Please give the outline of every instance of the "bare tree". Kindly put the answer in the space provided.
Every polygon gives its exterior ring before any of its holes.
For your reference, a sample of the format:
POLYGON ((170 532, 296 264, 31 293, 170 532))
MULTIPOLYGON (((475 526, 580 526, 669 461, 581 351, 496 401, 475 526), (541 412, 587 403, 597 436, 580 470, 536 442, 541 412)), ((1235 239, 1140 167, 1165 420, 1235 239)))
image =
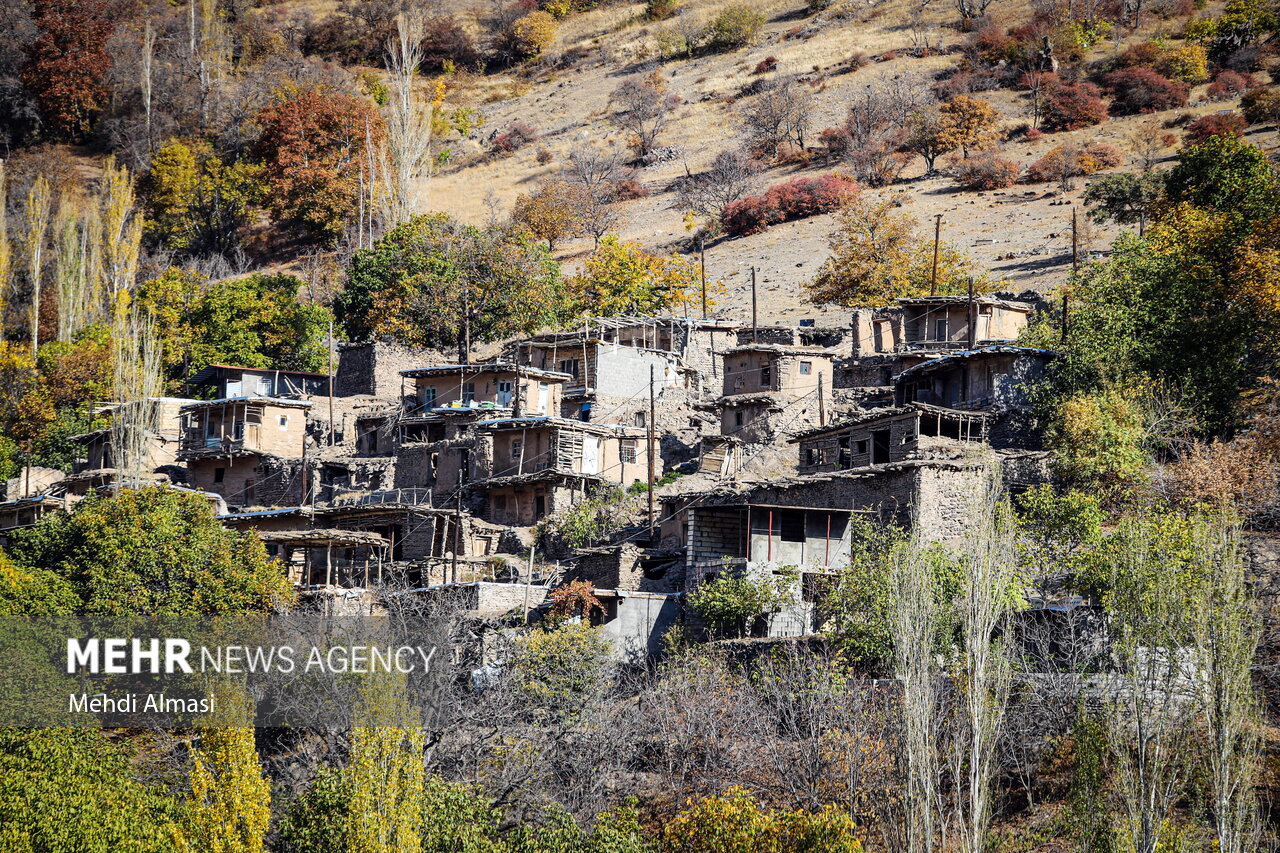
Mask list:
POLYGON ((749 148, 761 158, 775 159, 784 145, 790 143, 803 150, 805 143, 805 135, 811 122, 813 99, 806 86, 792 78, 774 84, 752 98, 743 108, 740 114, 749 148))
POLYGON ((24 209, 25 225, 23 236, 23 245, 27 269, 27 276, 31 291, 30 324, 30 337, 33 358, 39 346, 39 336, 41 289, 44 267, 44 252, 51 211, 51 193, 48 180, 41 174, 36 177, 28 193, 24 209))
POLYGON ((570 155, 564 171, 568 181, 582 188, 577 206, 577 220, 579 228, 592 238, 597 245, 601 236, 616 227, 619 217, 617 206, 618 196, 618 183, 625 176, 621 156, 617 148, 588 145, 576 148, 570 155))
POLYGON ((720 152, 707 170, 696 174, 688 174, 680 180, 677 190, 681 206, 716 220, 728 204, 749 194, 754 187, 761 167, 758 161, 745 151, 733 150, 720 152))
POLYGON ((419 11, 406 10, 396 17, 396 36, 387 43, 386 60, 391 85, 386 125, 387 129, 385 148, 381 153, 381 169, 384 188, 384 216, 388 226, 408 219, 415 211, 414 184, 427 173, 432 136, 433 107, 416 92, 414 84, 422 58, 423 19, 419 11))
POLYGON ((658 70, 642 78, 634 77, 625 81, 616 88, 610 99, 615 108, 610 118, 614 123, 632 135, 631 143, 637 158, 652 152, 659 135, 665 128, 675 107, 680 103, 680 98, 668 91, 667 81, 658 70))
POLYGON ((961 15, 962 21, 967 22, 984 17, 993 0, 954 0, 955 7, 957 11, 961 15))

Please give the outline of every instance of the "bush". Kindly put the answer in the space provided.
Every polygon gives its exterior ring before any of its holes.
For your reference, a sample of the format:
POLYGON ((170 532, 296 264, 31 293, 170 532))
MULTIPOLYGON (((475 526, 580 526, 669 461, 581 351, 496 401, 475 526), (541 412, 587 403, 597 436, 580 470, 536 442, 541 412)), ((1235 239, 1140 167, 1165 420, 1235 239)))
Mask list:
POLYGON ((1202 45, 1190 44, 1178 47, 1169 47, 1156 42, 1145 42, 1129 47, 1116 58, 1113 64, 1113 69, 1146 68, 1168 78, 1192 85, 1203 83, 1209 79, 1207 53, 1202 45))
POLYGON ((850 152, 852 145, 852 138, 846 127, 828 127, 819 133, 818 139, 824 150, 825 156, 830 159, 840 160, 846 157, 850 152))
POLYGON ((537 129, 525 122, 517 120, 510 125, 505 131, 494 136, 491 141, 492 149, 497 153, 504 155, 510 154, 535 141, 540 137, 537 129))
POLYGON ((646 187, 639 181, 635 179, 626 179, 618 181, 615 185, 616 197, 620 200, 632 200, 648 197, 650 193, 646 187))
POLYGON ((1069 131, 1098 124, 1107 118, 1108 112, 1097 87, 1088 83, 1060 83, 1049 88, 1045 98, 1042 126, 1047 131, 1069 131))
POLYGON ((534 11, 516 20, 511 26, 510 39, 512 53, 519 59, 531 59, 541 55, 554 41, 557 31, 557 27, 554 17, 546 11, 534 11))
POLYGON ((1192 145, 1202 144, 1212 137, 1219 136, 1242 137, 1248 125, 1245 120, 1239 113, 1232 112, 1206 115, 1193 122, 1187 127, 1186 142, 1192 145))
POLYGON ((745 5, 735 4, 726 7, 717 14, 703 31, 703 40, 709 49, 716 51, 730 50, 747 46, 755 42, 766 20, 763 14, 745 5))
POLYGON ((1123 152, 1116 146, 1109 143, 1092 142, 1082 148, 1072 145, 1057 146, 1027 168, 1027 181, 1034 183, 1057 181, 1064 182, 1075 176, 1088 175, 1107 169, 1117 168, 1125 162, 1123 152))
POLYGON ((679 4, 678 0, 646 0, 645 17, 651 21, 659 21, 666 20, 674 16, 679 9, 679 4))
POLYGON ((1243 94, 1255 85, 1252 75, 1240 73, 1229 69, 1220 69, 1205 93, 1209 100, 1216 101, 1230 100, 1243 94))
POLYGON ((1272 88, 1260 88, 1249 90, 1241 99, 1240 108, 1244 117, 1250 125, 1280 123, 1280 91, 1272 88))
POLYGON ((434 71, 443 69, 446 63, 452 63, 455 67, 477 70, 483 66, 483 58, 473 38, 453 14, 444 14, 429 19, 425 24, 423 37, 420 43, 423 56, 421 65, 423 70, 434 71))
POLYGON ((859 188, 856 183, 841 175, 829 174, 824 176, 797 178, 772 187, 761 196, 751 196, 729 203, 721 213, 721 223, 728 236, 744 236, 760 232, 774 224, 837 211, 859 188))
POLYGON ((1185 84, 1168 78, 1149 68, 1134 67, 1113 71, 1103 77, 1103 85, 1113 96, 1111 111, 1119 115, 1148 113, 1187 105, 1188 88, 1185 84))
POLYGON ((1020 167, 1012 161, 999 156, 996 152, 984 151, 958 162, 953 169, 953 175, 960 184, 968 189, 985 191, 1011 186, 1016 182, 1021 171, 1020 167))

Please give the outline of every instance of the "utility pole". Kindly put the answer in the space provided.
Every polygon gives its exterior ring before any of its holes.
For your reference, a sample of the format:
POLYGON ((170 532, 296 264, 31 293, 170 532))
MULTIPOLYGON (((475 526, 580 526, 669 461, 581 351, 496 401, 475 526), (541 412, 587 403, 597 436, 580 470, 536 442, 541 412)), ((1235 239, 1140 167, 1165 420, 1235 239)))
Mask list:
POLYGON ((824 390, 823 376, 820 372, 818 376, 817 388, 819 419, 819 426, 825 426, 825 413, 824 390))
POLYGON ((706 279, 705 246, 704 238, 700 237, 699 242, 700 263, 701 291, 702 318, 705 319, 709 316, 708 312, 706 279))
POLYGON ((757 302, 756 267, 751 266, 751 305, 752 327, 752 337, 753 343, 758 343, 757 302))
POLYGON ((973 350, 976 346, 976 331, 977 317, 974 299, 974 277, 969 275, 968 282, 968 294, 967 319, 968 333, 967 337, 968 349, 973 350))
POLYGON ((931 280, 930 296, 936 296, 937 290, 937 276, 939 257, 940 231, 942 220, 942 213, 935 214, 935 235, 933 249, 931 280))
POLYGON ((1078 272, 1078 243, 1077 220, 1077 209, 1073 204, 1072 209, 1072 269, 1073 275, 1078 272))
POLYGON ((334 415, 334 383, 335 379, 334 356, 334 327, 332 319, 329 323, 329 344, 328 399, 329 421, 329 445, 333 446, 335 442, 334 415))
POLYGON ((535 558, 535 544, 531 544, 530 548, 524 596, 523 612, 524 620, 527 624, 529 611, 530 590, 533 578, 535 558))
POLYGON ((647 419, 647 458, 648 480, 648 507, 647 511, 650 543, 654 540, 654 503, 655 469, 654 426, 655 416, 654 367, 651 363, 649 382, 649 415, 647 419))

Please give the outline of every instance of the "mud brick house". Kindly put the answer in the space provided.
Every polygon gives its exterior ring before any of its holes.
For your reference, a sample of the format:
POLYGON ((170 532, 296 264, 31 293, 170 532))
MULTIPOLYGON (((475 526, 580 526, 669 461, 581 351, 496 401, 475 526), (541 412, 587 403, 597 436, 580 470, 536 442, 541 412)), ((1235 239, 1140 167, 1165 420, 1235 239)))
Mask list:
POLYGON ((906 368, 946 353, 1016 340, 1037 310, 1037 303, 1030 299, 1014 299, 1001 295, 915 297, 897 300, 891 307, 856 309, 852 315, 852 358, 836 378, 840 387, 863 389, 863 396, 873 396, 877 388, 887 400, 885 392, 897 374, 906 368))
POLYGON ((135 428, 143 430, 142 442, 145 456, 141 467, 148 472, 160 472, 165 477, 176 482, 186 482, 186 472, 178 467, 178 454, 182 433, 181 408, 197 401, 186 398, 155 397, 144 400, 110 404, 99 409, 96 414, 111 421, 106 427, 68 438, 81 448, 73 464, 71 473, 63 482, 63 488, 72 493, 82 495, 91 489, 110 483, 117 474, 112 445, 118 446, 116 432, 122 429, 135 428))
POLYGON ((183 429, 177 457, 190 471, 190 482, 197 488, 221 495, 231 507, 296 503, 302 499, 301 465, 307 441, 306 418, 312 403, 305 401, 271 397, 243 396, 188 404, 180 408, 183 429))
POLYGON ((327 396, 330 391, 330 376, 326 374, 265 368, 255 368, 216 364, 207 366, 189 377, 187 384, 193 387, 211 389, 213 396, 220 399, 244 396, 283 397, 327 396))
POLYGON ((569 374, 560 413, 565 417, 586 420, 598 420, 644 426, 648 410, 648 394, 651 369, 653 374, 659 421, 675 407, 687 405, 689 400, 714 391, 720 368, 718 353, 735 344, 737 326, 726 321, 710 319, 696 320, 673 318, 616 317, 585 319, 582 329, 541 335, 516 342, 508 351, 518 363, 569 374))
POLYGON ((480 515, 492 523, 529 526, 549 515, 562 513, 583 498, 606 486, 624 487, 647 479, 648 464, 646 430, 614 424, 600 424, 555 417, 501 418, 477 423, 476 429, 488 437, 483 454, 478 454, 469 489, 478 499, 480 515))
POLYGON ((443 359, 433 351, 412 347, 389 341, 370 341, 339 344, 335 378, 335 395, 344 396, 366 395, 387 400, 398 400, 402 392, 402 371, 426 364, 442 363, 443 359))
POLYGON ((770 442, 781 435, 824 423, 830 411, 834 352, 824 348, 763 343, 737 345, 724 353, 722 395, 714 404, 721 414, 721 434, 747 443, 770 442))

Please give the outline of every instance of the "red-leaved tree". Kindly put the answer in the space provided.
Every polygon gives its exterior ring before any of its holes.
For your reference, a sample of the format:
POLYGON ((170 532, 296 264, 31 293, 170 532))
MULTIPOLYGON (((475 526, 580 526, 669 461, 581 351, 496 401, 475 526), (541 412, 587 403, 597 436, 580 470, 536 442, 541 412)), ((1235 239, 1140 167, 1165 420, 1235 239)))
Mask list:
POLYGON ((367 145, 376 150, 385 137, 384 121, 371 103, 348 95, 310 89, 264 109, 257 115, 262 131, 254 150, 265 167, 265 178, 269 186, 268 203, 275 219, 302 227, 316 242, 333 245, 357 208, 361 179, 369 182, 367 145))
POLYGON ((107 98, 106 78, 113 64, 105 46, 113 28, 106 0, 31 0, 31 14, 39 34, 28 50, 26 62, 22 70, 22 82, 36 97, 44 120, 53 134, 70 141, 79 141, 87 134, 107 98))

